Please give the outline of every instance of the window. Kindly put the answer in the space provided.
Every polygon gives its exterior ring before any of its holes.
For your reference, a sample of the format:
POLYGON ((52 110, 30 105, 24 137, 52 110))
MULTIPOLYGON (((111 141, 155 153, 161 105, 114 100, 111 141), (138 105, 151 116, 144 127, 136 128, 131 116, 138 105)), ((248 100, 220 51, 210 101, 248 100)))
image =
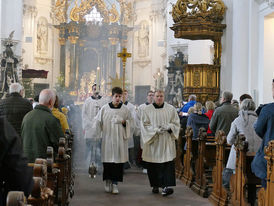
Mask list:
POLYGON ((103 19, 101 15, 97 10, 96 7, 93 7, 89 14, 86 15, 85 18, 87 22, 90 21, 102 22, 103 19))

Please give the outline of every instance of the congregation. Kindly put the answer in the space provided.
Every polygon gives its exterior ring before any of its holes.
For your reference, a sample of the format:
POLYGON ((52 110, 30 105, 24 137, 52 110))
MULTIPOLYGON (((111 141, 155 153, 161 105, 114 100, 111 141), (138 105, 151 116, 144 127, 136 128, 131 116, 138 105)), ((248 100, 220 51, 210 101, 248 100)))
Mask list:
MULTIPOLYGON (((85 152, 86 164, 95 164, 97 170, 102 172, 105 183, 105 191, 114 194, 119 194, 118 182, 122 182, 126 163, 130 167, 134 165, 146 169, 151 188, 153 193, 159 193, 159 188, 162 188, 162 195, 167 196, 172 194, 176 185, 175 176, 176 142, 181 134, 185 134, 185 128, 193 128, 193 142, 198 141, 200 128, 205 128, 208 136, 213 136, 222 130, 227 138, 227 144, 232 145, 226 166, 223 171, 223 187, 230 190, 230 179, 236 168, 236 150, 234 146, 237 135, 244 135, 248 144, 248 151, 256 153, 251 165, 253 173, 260 178, 262 187, 267 188, 267 163, 265 159, 264 149, 273 138, 274 130, 274 102, 257 108, 250 95, 244 94, 239 98, 240 105, 233 104, 233 94, 228 91, 224 91, 221 96, 220 101, 215 103, 211 101, 206 102, 205 107, 196 100, 196 95, 190 95, 187 103, 177 110, 165 101, 164 92, 160 90, 147 92, 147 102, 135 108, 127 99, 128 92, 118 87, 113 87, 111 99, 100 96, 94 84, 93 95, 86 100, 82 109, 83 136, 86 146, 85 152)), ((22 190, 27 198, 33 188, 32 173, 28 163, 34 163, 36 158, 47 158, 47 147, 52 146, 55 158, 57 158, 59 139, 72 132, 69 128, 70 123, 67 119, 68 114, 64 113, 58 104, 58 97, 55 91, 47 89, 41 91, 39 97, 39 104, 32 109, 30 101, 22 97, 23 87, 18 83, 11 84, 9 96, 0 101, 1 129, 1 162, 0 166, 1 180, 1 205, 5 205, 6 197, 9 191, 22 190)), ((196 148, 193 153, 194 159, 198 156, 199 151, 196 143, 196 148)), ((256 198, 256 187, 255 190, 255 198, 247 197, 252 206, 256 198)), ((272 84, 273 99, 274 97, 274 78, 272 84)), ((183 150, 187 150, 187 143, 183 150)))

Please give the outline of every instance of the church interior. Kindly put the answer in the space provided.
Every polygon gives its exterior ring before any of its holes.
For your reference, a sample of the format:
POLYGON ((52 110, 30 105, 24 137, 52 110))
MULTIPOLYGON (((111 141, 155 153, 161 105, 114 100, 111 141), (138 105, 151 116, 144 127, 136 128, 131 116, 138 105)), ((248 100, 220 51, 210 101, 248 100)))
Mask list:
MULTIPOLYGON (((168 204, 190 206, 229 205, 274 206, 274 199, 271 195, 274 190, 274 136, 274 109, 269 110, 264 136, 260 136, 256 128, 259 124, 267 107, 273 105, 274 91, 274 0, 42 0, 0 0, 0 37, 1 41, 0 54, 0 126, 2 131, 7 129, 4 122, 6 118, 14 128, 24 152, 26 147, 25 135, 33 136, 34 127, 27 126, 32 122, 30 113, 44 100, 43 95, 49 94, 47 110, 57 118, 63 131, 62 136, 55 147, 49 143, 38 161, 27 161, 27 168, 33 170, 33 189, 28 193, 21 187, 10 189, 8 195, 5 188, 8 182, 5 178, 9 172, 1 172, 2 168, 8 168, 5 158, 9 157, 7 132, 1 132, 0 148, 0 206, 27 205, 87 205, 104 206, 113 204, 124 205, 164 205, 168 204), (170 105, 168 116, 174 110, 177 114, 171 121, 178 120, 179 128, 177 138, 174 125, 162 130, 154 130, 155 136, 170 135, 174 150, 174 174, 176 178, 176 186, 172 195, 163 187, 161 196, 156 196, 157 191, 152 187, 150 170, 143 165, 142 152, 157 141, 147 143, 145 139, 147 123, 152 111, 167 108, 156 103, 162 94, 164 99, 162 105, 170 105), (116 180, 111 182, 112 195, 104 191, 102 180, 105 176, 104 171, 107 167, 104 161, 97 162, 98 157, 106 158, 102 151, 106 140, 98 140, 95 134, 100 126, 104 135, 104 112, 105 105, 110 105, 109 115, 116 106, 114 96, 122 95, 117 111, 124 108, 131 114, 134 124, 121 119, 121 128, 110 133, 125 131, 122 135, 131 137, 126 144, 128 160, 123 166, 124 181, 120 184, 118 193, 116 180), (254 152, 249 145, 256 144, 247 137, 248 129, 238 130, 234 142, 229 142, 230 133, 243 108, 243 95, 254 104, 253 114, 257 113, 252 134, 263 139, 261 148, 254 152), (212 119, 217 118, 217 111, 227 102, 237 109, 237 115, 229 122, 228 131, 219 125, 215 132, 212 119), (20 97, 30 102, 32 106, 28 113, 20 115, 13 106, 8 100, 12 96, 13 84, 18 84, 20 97), (207 117, 209 101, 214 107, 205 127, 192 125, 190 109, 184 109, 191 101, 194 114, 207 117), (262 158, 265 166, 265 178, 258 177, 253 165, 259 150, 263 152, 262 158), (235 153, 235 169, 226 168, 233 149, 235 153), (224 176, 226 171, 232 171, 228 189, 224 185, 224 176), (54 106, 60 117, 66 119, 65 129, 62 122, 54 113, 54 106), (51 90, 56 96, 51 106, 51 90), (12 123, 19 124, 18 130, 12 123), (149 111, 151 104, 156 107, 149 111), (197 109, 200 102, 201 110, 197 109), (133 131, 127 131, 131 127, 133 131)), ((57 129, 53 129, 53 135, 47 130, 42 136, 49 139, 58 134, 57 129)), ((115 167, 111 167, 114 174, 119 170, 115 167)), ((159 172, 165 176, 169 176, 169 172, 159 172)), ((120 119, 111 120, 116 125, 120 119)), ((40 123, 46 117, 41 115, 40 123)))

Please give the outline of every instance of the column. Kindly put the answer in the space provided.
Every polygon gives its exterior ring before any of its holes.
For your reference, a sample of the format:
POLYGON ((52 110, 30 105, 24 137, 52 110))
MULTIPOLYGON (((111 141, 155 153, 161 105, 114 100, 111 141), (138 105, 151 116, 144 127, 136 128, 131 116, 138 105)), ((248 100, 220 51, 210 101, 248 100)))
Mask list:
POLYGON ((64 80, 65 83, 65 70, 66 64, 65 66, 66 56, 66 40, 65 33, 66 27, 66 23, 61 23, 59 29, 59 35, 60 51, 60 76, 63 76, 64 80))
POLYGON ((241 95, 245 93, 249 93, 248 82, 249 68, 248 70, 249 64, 249 25, 249 21, 250 15, 249 6, 250 0, 243 0, 241 1, 237 1, 233 2, 233 23, 232 46, 232 91, 234 99, 238 99, 241 95))

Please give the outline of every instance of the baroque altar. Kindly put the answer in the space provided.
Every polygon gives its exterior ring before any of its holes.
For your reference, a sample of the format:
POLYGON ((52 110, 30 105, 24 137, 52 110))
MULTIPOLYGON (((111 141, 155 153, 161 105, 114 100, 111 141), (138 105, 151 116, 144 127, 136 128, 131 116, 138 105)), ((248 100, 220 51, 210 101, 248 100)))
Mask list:
POLYGON ((79 94, 81 91, 81 96, 87 96, 89 91, 83 88, 86 83, 87 79, 91 79, 92 74, 97 73, 96 69, 100 67, 100 83, 104 83, 104 87, 101 87, 101 92, 105 93, 107 88, 106 82, 108 81, 110 77, 115 77, 116 73, 122 73, 122 63, 117 61, 117 52, 120 52, 120 47, 125 47, 127 43, 128 33, 132 30, 128 25, 132 18, 132 5, 125 0, 115 0, 110 5, 109 1, 99 0, 83 0, 78 3, 79 1, 57 0, 53 10, 58 23, 60 23, 54 26, 59 30, 60 56, 60 72, 64 79, 65 86, 71 90, 79 94), (95 19, 89 21, 86 17, 92 10, 96 10, 100 17, 98 21, 95 19))

